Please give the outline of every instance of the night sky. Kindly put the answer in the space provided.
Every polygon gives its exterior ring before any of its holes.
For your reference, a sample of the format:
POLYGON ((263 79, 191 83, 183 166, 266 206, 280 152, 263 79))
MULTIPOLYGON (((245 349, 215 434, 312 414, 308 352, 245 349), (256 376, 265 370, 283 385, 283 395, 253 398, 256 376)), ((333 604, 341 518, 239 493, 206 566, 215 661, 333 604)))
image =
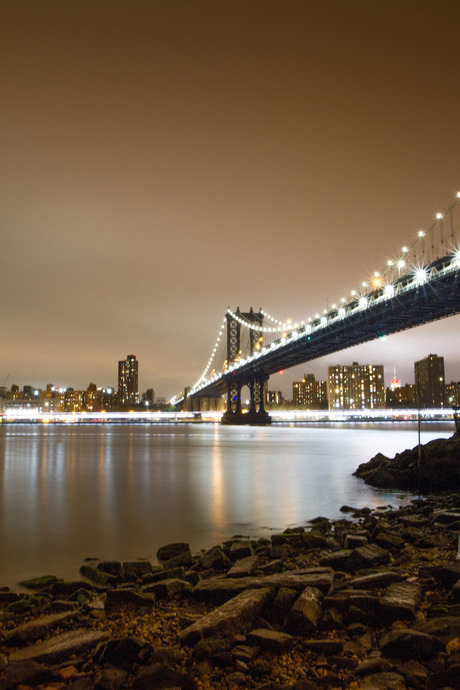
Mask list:
MULTIPOLYGON (((456 0, 129 0, 0 0, 1 308, 0 384, 73 386, 116 385, 118 360, 133 352, 140 359, 140 391, 151 387, 167 398, 197 381, 205 366, 227 307, 262 308, 278 318, 306 319, 347 293, 392 257, 453 200, 460 189, 460 54, 459 49, 460 3, 456 0)), ((394 366, 402 381, 413 382, 413 362, 433 352, 445 356, 447 380, 460 379, 459 317, 452 318, 328 357, 272 378, 269 386, 292 394, 291 381, 307 371, 325 378, 328 364, 383 363, 390 381, 394 366)))

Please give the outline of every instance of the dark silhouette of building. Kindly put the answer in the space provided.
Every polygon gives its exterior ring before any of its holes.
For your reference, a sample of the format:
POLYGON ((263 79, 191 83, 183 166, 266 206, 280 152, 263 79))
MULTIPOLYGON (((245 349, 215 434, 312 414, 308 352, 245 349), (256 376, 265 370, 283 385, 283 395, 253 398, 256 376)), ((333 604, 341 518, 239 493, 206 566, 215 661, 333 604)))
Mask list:
POLYGON ((144 401, 151 405, 155 404, 156 399, 155 394, 155 392, 153 388, 149 388, 142 396, 144 401))
POLYGON ((415 407, 415 388, 414 384, 406 384, 403 386, 391 388, 391 386, 386 388, 386 407, 390 409, 395 408, 404 408, 406 409, 415 407))
POLYGON ((139 403, 138 378, 138 361, 135 355, 132 354, 127 356, 126 360, 119 361, 118 366, 118 399, 120 403, 127 404, 135 404, 139 403))
POLYGON ((415 379, 415 393, 416 405, 420 408, 441 408, 446 406, 445 391, 444 358, 439 357, 435 354, 430 354, 424 359, 414 363, 415 379))
POLYGON ((282 405, 284 401, 283 396, 281 391, 267 390, 266 393, 266 403, 269 404, 278 405, 282 405))

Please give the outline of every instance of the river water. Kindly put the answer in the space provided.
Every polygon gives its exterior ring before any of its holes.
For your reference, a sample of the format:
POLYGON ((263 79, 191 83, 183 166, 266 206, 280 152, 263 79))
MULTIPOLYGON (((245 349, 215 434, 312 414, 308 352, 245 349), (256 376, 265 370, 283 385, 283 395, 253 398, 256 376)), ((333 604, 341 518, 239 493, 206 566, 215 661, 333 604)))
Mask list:
MULTIPOLYGON (((400 492, 379 491, 365 485, 363 481, 352 476, 353 471, 380 451, 389 456, 417 444, 417 425, 412 423, 273 425, 269 427, 230 427, 217 424, 107 424, 70 425, 16 424, 0 426, 0 585, 14 586, 21 579, 50 573, 69 579, 78 579, 78 569, 87 557, 118 560, 146 558, 155 563, 157 547, 173 541, 186 541, 196 553, 236 534, 266 537, 289 526, 300 525, 321 514, 333 519, 343 516, 338 509, 345 504, 357 507, 401 504, 411 497, 400 492)), ((423 424, 422 441, 453 434, 452 424, 423 424)))

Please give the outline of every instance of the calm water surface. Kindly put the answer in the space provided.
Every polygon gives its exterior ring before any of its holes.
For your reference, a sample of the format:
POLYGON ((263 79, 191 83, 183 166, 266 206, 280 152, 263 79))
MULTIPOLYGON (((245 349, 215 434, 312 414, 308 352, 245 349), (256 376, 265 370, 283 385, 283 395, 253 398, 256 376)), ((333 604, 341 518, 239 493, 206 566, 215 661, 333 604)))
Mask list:
MULTIPOLYGON (((158 547, 172 541, 189 541, 193 552, 212 546, 237 533, 252 536, 269 536, 273 531, 304 523, 319 514, 338 519, 342 504, 357 506, 400 505, 406 497, 400 492, 384 492, 370 488, 351 474, 357 467, 380 451, 389 456, 417 444, 417 429, 414 423, 365 424, 252 427, 227 427, 216 424, 164 425, 5 425, 0 428, 0 585, 14 586, 20 579, 49 573, 74 580, 85 557, 122 560, 145 558, 154 561, 158 547)), ((422 426, 422 442, 453 433, 452 424, 422 426)))

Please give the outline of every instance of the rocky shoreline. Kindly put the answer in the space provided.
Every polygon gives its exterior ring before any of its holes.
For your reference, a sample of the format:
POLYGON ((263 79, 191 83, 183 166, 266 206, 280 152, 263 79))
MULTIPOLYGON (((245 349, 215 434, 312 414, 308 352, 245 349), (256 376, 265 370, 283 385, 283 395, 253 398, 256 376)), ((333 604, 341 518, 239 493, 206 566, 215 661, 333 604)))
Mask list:
POLYGON ((396 454, 394 458, 389 458, 379 453, 368 462, 360 465, 354 474, 365 481, 369 485, 384 489, 390 488, 426 492, 460 489, 460 435, 456 432, 452 437, 433 440, 426 444, 396 454))
POLYGON ((97 690, 181 688, 185 690, 241 688, 307 690, 316 688, 413 689, 460 688, 460 562, 458 552, 460 521, 460 496, 450 493, 413 501, 408 507, 355 510, 343 505, 344 519, 332 521, 319 516, 305 528, 289 529, 268 539, 251 540, 240 535, 193 557, 187 544, 169 544, 158 551, 160 567, 147 562, 86 562, 81 568, 82 580, 70 583, 49 575, 21 583, 29 593, 0 589, 0 690, 38 688, 42 690, 97 690))

